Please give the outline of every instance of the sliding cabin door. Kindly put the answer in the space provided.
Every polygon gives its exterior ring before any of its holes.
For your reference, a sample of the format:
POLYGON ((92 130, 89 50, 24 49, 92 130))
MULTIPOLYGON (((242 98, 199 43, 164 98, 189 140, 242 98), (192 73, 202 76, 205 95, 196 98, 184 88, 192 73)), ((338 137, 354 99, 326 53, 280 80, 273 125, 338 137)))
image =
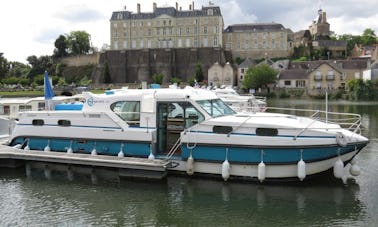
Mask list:
POLYGON ((179 145, 181 132, 190 127, 204 120, 204 116, 197 111, 190 102, 158 102, 157 105, 157 152, 160 154, 166 154, 173 148, 175 144, 178 146, 175 152, 176 156, 181 153, 181 149, 179 145))

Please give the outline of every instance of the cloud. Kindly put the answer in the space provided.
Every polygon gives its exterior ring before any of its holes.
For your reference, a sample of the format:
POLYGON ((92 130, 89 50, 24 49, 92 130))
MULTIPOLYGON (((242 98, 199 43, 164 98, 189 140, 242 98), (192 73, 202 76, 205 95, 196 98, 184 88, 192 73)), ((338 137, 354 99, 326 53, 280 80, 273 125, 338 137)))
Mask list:
POLYGON ((107 15, 106 16, 99 10, 89 8, 85 5, 80 4, 82 5, 74 4, 76 5, 70 5, 66 6, 61 10, 57 11, 55 15, 58 18, 71 23, 81 23, 90 22, 109 19, 108 18, 111 16, 107 15))

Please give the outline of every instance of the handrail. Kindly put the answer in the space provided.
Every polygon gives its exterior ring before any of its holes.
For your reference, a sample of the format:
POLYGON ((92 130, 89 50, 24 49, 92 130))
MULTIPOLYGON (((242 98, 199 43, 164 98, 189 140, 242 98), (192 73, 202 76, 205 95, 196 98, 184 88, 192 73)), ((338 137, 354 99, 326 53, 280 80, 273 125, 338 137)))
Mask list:
MULTIPOLYGON (((295 115, 298 116, 302 116, 307 117, 311 119, 320 121, 324 122, 328 124, 337 124, 341 127, 353 132, 356 133, 360 134, 361 132, 361 114, 349 113, 330 112, 319 110, 301 109, 289 108, 271 107, 267 107, 267 110, 295 111, 295 115), (299 112, 306 113, 314 112, 309 116, 303 115, 305 114, 300 115, 298 114, 299 112)), ((314 123, 312 121, 304 130, 304 131, 308 128, 314 123)), ((300 134, 303 133, 302 131, 300 134)))

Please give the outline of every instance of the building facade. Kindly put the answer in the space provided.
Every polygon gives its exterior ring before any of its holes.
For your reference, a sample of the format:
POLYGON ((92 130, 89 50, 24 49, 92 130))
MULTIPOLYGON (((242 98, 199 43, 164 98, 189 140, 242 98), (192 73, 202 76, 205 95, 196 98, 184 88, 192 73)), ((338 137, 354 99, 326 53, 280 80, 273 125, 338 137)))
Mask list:
POLYGON ((272 23, 260 23, 258 24, 237 24, 228 26, 224 31, 223 36, 223 44, 227 50, 231 50, 234 58, 238 57, 243 58, 250 58, 254 59, 282 57, 286 57, 290 56, 292 48, 288 38, 288 31, 282 24, 272 23))
POLYGON ((220 8, 211 4, 200 9, 194 9, 194 3, 189 6, 189 10, 182 10, 176 2, 176 7, 157 7, 157 3, 153 3, 153 12, 141 12, 140 4, 137 4, 137 12, 135 13, 126 10, 113 12, 110 21, 110 44, 111 50, 147 49, 164 48, 188 48, 211 47, 221 47, 222 43, 223 19, 220 8))
POLYGON ((223 85, 230 86, 234 86, 235 84, 234 74, 234 70, 228 61, 224 66, 223 66, 217 62, 216 61, 208 70, 208 84, 212 86, 216 86, 219 87, 223 85))

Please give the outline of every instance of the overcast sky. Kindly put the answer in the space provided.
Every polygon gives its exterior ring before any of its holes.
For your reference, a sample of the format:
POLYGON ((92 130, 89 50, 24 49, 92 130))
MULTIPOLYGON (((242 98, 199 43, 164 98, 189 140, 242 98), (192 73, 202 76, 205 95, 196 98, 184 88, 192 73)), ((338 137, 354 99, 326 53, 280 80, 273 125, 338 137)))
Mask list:
MULTIPOLYGON (((27 63, 26 58, 32 55, 52 55, 55 41, 60 34, 67 34, 72 31, 83 30, 90 34, 92 43, 95 47, 101 48, 105 44, 110 44, 110 24, 109 20, 113 11, 121 10, 126 6, 127 10, 136 12, 136 4, 141 3, 141 12, 152 12, 153 1, 157 3, 158 7, 167 6, 174 6, 177 1, 183 10, 188 10, 192 0, 142 0, 138 1, 130 0, 65 0, 61 1, 49 0, 14 0, 2 2, 0 9, 1 32, 0 37, 0 51, 8 61, 18 61, 27 63)), ((259 23, 274 22, 279 23, 295 32, 301 30, 306 29, 317 16, 317 11, 320 7, 327 12, 327 18, 332 30, 337 34, 348 34, 361 35, 364 29, 371 28, 378 34, 378 0, 334 0, 330 1, 320 0, 230 0, 211 0, 214 4, 220 6, 224 20, 225 28, 229 25, 241 23, 259 23)), ((209 1, 198 0, 194 2, 195 10, 209 4, 209 1)))

